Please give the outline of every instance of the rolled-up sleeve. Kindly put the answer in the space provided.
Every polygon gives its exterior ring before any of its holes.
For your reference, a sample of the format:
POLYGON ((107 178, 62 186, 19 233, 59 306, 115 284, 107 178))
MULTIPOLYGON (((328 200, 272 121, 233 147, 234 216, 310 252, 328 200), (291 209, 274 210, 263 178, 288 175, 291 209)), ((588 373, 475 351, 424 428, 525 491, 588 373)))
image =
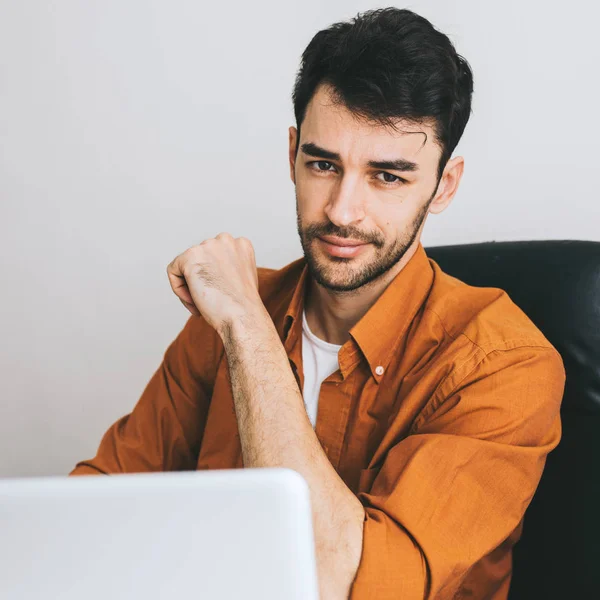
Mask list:
POLYGON ((362 474, 373 482, 368 490, 357 494, 365 509, 362 555, 349 598, 362 600, 366 598, 416 600, 453 598, 470 568, 478 561, 504 542, 519 525, 539 483, 547 455, 559 442, 561 435, 560 408, 565 382, 564 364, 558 352, 550 346, 521 346, 488 352, 448 393, 432 398, 416 421, 409 435, 391 447, 381 465, 362 474))
POLYGON ((102 437, 96 456, 91 459, 80 461, 68 475, 106 474, 160 471, 194 470, 204 430, 216 369, 223 347, 220 339, 212 327, 202 317, 191 316, 181 331, 165 352, 162 362, 149 381, 131 412, 115 421, 102 437))

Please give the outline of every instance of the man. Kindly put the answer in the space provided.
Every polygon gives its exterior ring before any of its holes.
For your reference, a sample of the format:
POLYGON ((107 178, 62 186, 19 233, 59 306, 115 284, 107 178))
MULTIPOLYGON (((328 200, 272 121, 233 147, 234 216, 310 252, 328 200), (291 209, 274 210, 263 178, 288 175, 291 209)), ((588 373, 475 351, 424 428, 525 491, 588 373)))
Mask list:
POLYGON ((392 599, 507 598, 511 575, 511 548, 520 536, 523 516, 538 484, 547 454, 560 442, 559 410, 565 379, 562 357, 502 289, 472 287, 446 274, 426 255, 420 240, 427 214, 443 212, 455 195, 465 166, 462 157, 450 158, 469 118, 473 85, 471 69, 445 36, 412 11, 389 8, 368 12, 317 33, 304 52, 293 95, 296 123, 289 131, 290 176, 295 185, 297 220, 304 256, 279 270, 256 267, 251 241, 222 233, 187 250, 167 266, 172 290, 192 313, 131 413, 116 421, 103 437, 96 458, 78 463, 72 474, 285 466, 299 471, 310 484, 321 598, 392 599))

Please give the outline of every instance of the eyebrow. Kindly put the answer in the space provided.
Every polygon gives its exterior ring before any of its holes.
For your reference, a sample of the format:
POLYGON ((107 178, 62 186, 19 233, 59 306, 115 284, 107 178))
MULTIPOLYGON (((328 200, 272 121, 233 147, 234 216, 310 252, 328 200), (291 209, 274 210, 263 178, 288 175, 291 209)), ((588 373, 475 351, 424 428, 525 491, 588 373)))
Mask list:
MULTIPOLYGON (((369 160, 366 165, 373 168, 385 170, 390 170, 414 172, 419 170, 418 164, 403 158, 389 160, 369 160)), ((301 145, 302 152, 313 157, 319 157, 332 160, 341 161, 339 153, 324 149, 311 142, 308 142, 301 145)))

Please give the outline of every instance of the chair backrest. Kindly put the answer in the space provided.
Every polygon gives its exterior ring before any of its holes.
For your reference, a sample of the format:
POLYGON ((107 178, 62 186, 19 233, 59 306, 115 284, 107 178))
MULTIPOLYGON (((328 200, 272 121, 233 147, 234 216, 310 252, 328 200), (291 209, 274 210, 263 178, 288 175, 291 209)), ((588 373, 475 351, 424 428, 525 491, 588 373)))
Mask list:
POLYGON ((522 537, 513 549, 513 574, 509 600, 600 598, 600 411, 600 242, 561 240, 548 241, 491 242, 426 248, 426 253, 446 272, 471 285, 504 289, 562 355, 567 375, 565 391, 561 408, 562 438, 556 449, 549 454, 539 486, 525 514, 522 537))

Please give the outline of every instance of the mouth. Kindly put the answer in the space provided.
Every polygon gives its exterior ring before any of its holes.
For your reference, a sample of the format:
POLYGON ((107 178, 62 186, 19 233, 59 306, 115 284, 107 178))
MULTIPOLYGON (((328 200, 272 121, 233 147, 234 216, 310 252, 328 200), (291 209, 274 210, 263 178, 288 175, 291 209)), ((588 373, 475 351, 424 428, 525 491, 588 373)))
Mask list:
POLYGON ((353 257, 357 255, 367 247, 370 244, 356 240, 352 240, 344 238, 338 238, 334 236, 324 236, 317 238, 326 252, 332 256, 343 257, 353 257))

